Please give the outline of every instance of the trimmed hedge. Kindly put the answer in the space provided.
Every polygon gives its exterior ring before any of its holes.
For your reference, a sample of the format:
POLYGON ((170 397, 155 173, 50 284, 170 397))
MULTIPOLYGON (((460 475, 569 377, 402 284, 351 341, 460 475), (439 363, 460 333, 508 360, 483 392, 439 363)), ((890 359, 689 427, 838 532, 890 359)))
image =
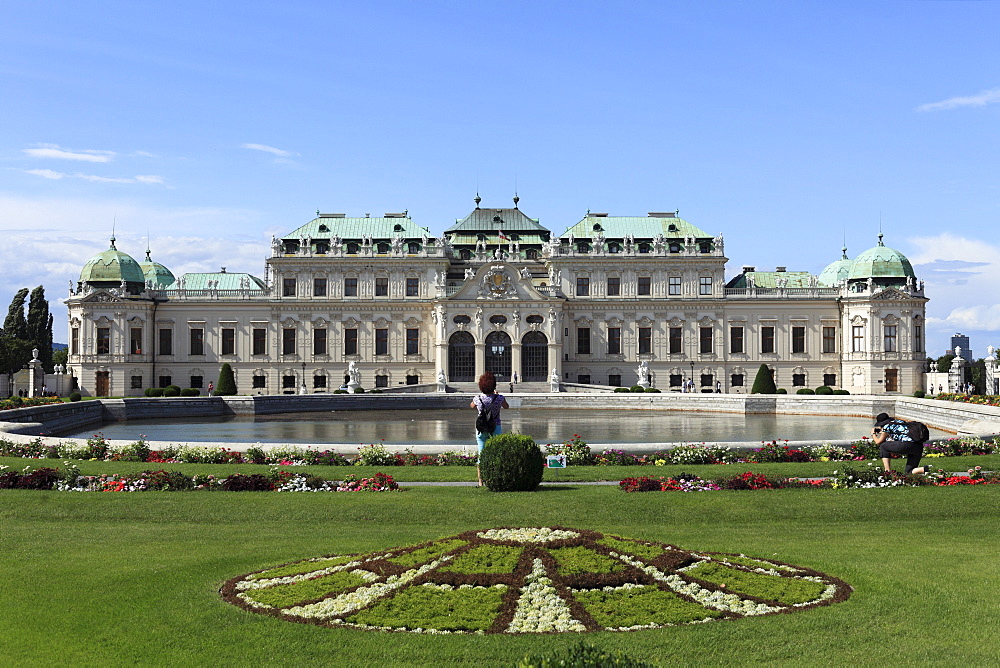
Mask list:
POLYGON ((489 491, 534 491, 542 480, 544 469, 544 459, 541 449, 530 436, 503 432, 488 439, 480 455, 479 468, 482 481, 489 491))
POLYGON ((69 401, 72 402, 77 402, 81 401, 82 397, 82 395, 78 392, 74 392, 69 395, 69 401))
POLYGON ((828 386, 824 385, 816 388, 815 390, 815 394, 820 395, 833 395, 833 389, 828 386))
POLYGON ((230 363, 223 363, 220 369, 217 385, 214 390, 214 396, 231 396, 237 394, 237 388, 233 371, 230 363))
POLYGON ((777 393, 772 373, 768 366, 762 363, 759 368, 752 386, 751 394, 773 394, 777 393))

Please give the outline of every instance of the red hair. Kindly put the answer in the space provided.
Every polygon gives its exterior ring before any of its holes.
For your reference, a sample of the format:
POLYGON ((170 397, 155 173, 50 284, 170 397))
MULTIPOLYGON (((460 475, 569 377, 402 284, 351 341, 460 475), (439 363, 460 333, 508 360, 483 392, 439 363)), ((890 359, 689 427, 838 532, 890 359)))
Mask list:
POLYGON ((494 374, 488 371, 481 375, 478 381, 478 385, 482 393, 488 395, 495 393, 497 383, 494 374))

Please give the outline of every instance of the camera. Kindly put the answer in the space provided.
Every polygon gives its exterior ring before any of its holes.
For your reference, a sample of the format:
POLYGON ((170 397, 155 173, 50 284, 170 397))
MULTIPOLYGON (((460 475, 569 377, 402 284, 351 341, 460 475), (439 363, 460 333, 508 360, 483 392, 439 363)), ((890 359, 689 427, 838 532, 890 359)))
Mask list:
POLYGON ((875 434, 879 434, 882 433, 882 429, 877 427, 873 429, 873 433, 875 434))

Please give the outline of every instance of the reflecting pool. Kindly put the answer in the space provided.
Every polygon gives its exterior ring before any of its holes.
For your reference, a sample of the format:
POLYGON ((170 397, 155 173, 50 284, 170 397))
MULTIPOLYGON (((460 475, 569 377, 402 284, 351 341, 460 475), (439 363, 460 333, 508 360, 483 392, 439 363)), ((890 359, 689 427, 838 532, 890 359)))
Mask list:
MULTIPOLYGON (((383 442, 396 445, 446 445, 461 446, 474 444, 475 410, 436 410, 346 411, 288 413, 250 418, 196 418, 186 421, 136 420, 106 424, 98 430, 109 439, 135 440, 142 436, 152 441, 311 444, 362 444, 383 442)), ((626 444, 716 441, 739 441, 756 442, 775 439, 801 441, 853 440, 869 434, 873 421, 868 418, 810 415, 759 415, 651 410, 591 410, 509 409, 502 413, 503 430, 531 435, 539 444, 561 442, 577 434, 589 443, 626 444)), ((63 436, 88 437, 99 429, 91 429, 63 436)), ((931 429, 931 437, 938 438, 948 434, 931 429)))

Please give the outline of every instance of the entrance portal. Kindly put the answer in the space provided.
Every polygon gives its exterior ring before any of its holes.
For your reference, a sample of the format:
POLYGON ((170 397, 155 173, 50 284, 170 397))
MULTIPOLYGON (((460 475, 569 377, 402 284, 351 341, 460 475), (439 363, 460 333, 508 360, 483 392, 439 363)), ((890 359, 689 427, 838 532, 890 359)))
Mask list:
POLYGON ((473 335, 467 332, 456 332, 449 339, 448 363, 449 381, 454 382, 475 382, 475 345, 473 335))
POLYGON ((544 382, 547 378, 547 368, 548 346, 547 338, 544 333, 536 331, 530 331, 522 338, 521 357, 521 378, 523 382, 544 382))
POLYGON ((96 374, 96 380, 95 395, 101 397, 109 396, 110 376, 110 372, 106 371, 98 371, 96 374))
POLYGON ((486 337, 485 370, 491 372, 500 380, 509 380, 511 376, 511 339, 505 332, 492 332, 486 337))

